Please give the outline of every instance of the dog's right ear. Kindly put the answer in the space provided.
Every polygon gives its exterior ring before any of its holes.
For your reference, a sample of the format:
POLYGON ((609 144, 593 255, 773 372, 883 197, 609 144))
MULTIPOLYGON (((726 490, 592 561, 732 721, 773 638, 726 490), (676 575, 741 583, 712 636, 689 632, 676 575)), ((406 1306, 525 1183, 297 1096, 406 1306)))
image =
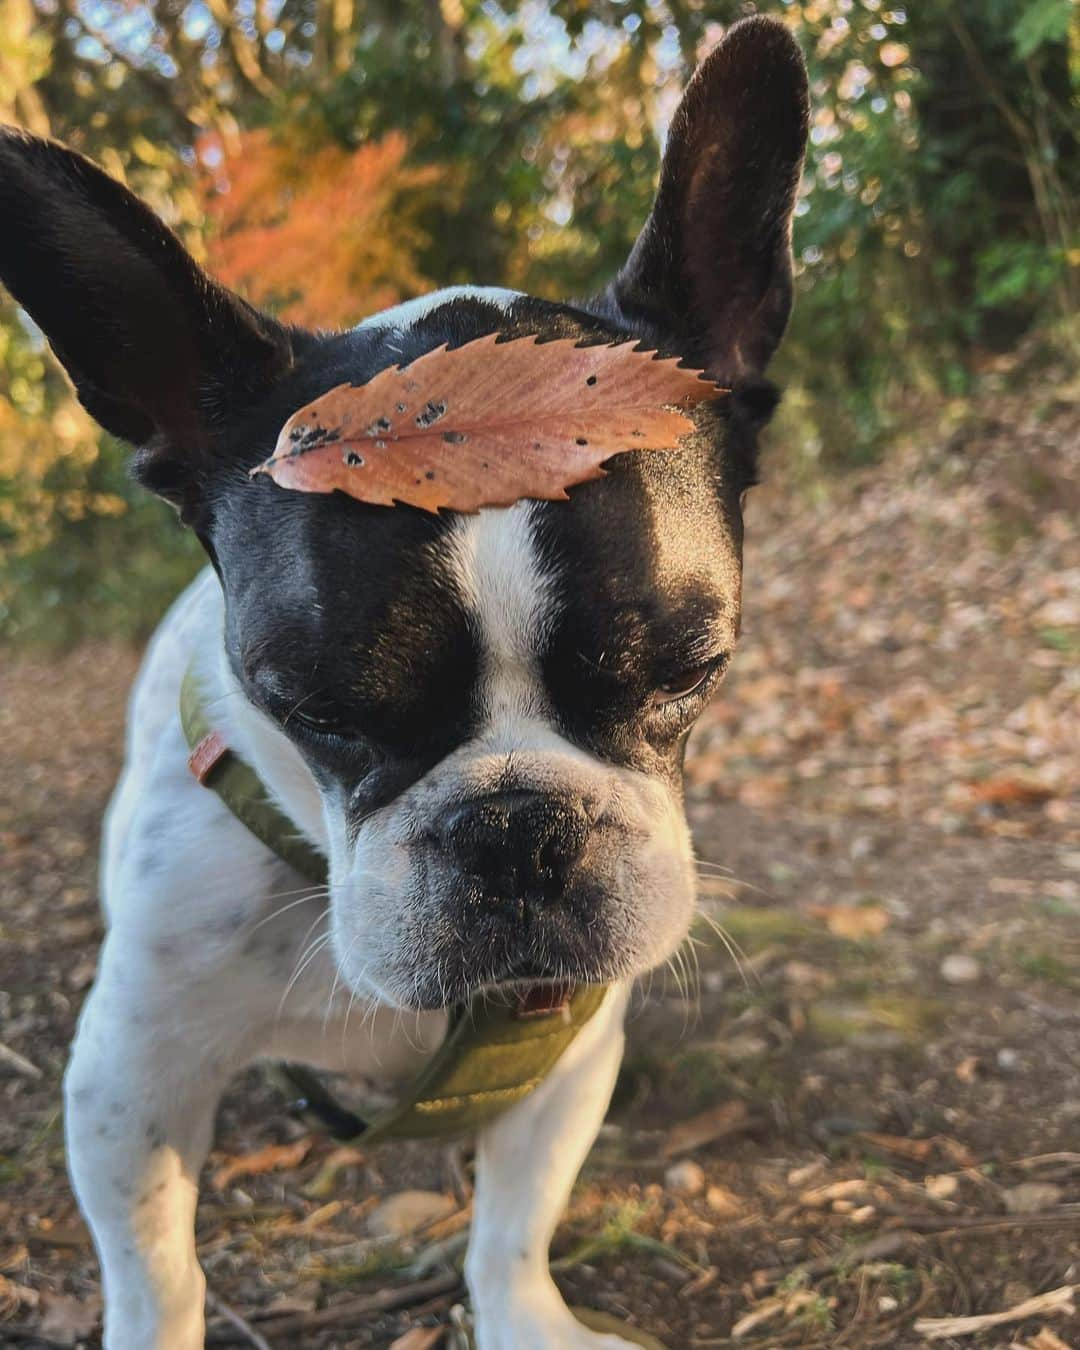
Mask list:
POLYGON ((791 225, 808 129, 808 85, 806 67, 798 45, 781 21, 756 15, 733 25, 696 71, 673 118, 663 159, 656 202, 627 262, 607 293, 607 305, 628 320, 643 320, 675 341, 685 355, 725 383, 762 375, 784 331, 792 301, 791 225))
POLYGON ((140 448, 134 466, 138 479, 191 515, 208 462, 210 434, 223 413, 250 404, 292 364, 294 346, 303 336, 262 314, 207 276, 165 224, 139 199, 86 158, 61 145, 0 126, 0 279, 43 331, 74 383, 81 403, 106 430, 140 448))

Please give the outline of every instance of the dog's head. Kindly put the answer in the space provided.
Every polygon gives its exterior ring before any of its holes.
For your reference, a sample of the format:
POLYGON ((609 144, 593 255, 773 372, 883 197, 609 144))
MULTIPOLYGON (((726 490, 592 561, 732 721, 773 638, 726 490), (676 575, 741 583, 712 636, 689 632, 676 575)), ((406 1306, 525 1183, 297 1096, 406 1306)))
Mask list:
POLYGON ((223 583, 228 661, 252 706, 297 747, 319 787, 331 854, 333 928, 338 961, 349 984, 403 1005, 434 1008, 503 981, 608 980, 642 971, 670 955, 688 930, 695 889, 679 779, 687 735, 729 661, 740 627, 741 495, 754 479, 754 436, 774 400, 761 375, 782 334, 791 304, 790 224, 806 136, 807 86, 801 55, 781 24, 756 18, 736 25, 696 72, 673 121, 654 208, 623 270, 599 299, 563 305, 489 288, 460 288, 410 302, 337 335, 302 333, 257 312, 206 277, 151 211, 87 161, 60 146, 9 132, 0 137, 0 276, 49 337, 85 405, 107 430, 137 445, 136 476, 175 504, 202 541, 223 583), (288 416, 330 388, 492 332, 601 341, 634 337, 704 368, 734 393, 695 412, 695 430, 676 453, 619 455, 604 478, 572 490, 570 501, 441 516, 289 491, 247 472, 269 454, 288 416))

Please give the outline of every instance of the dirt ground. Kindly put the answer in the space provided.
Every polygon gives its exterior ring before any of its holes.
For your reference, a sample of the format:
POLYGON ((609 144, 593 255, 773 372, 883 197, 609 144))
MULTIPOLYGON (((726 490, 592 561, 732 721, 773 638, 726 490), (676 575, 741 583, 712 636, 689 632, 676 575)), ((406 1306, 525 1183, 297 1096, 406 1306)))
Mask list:
MULTIPOLYGON (((688 774, 689 811, 702 861, 702 921, 679 962, 640 989, 614 1106, 554 1243, 558 1279, 574 1303, 623 1315, 678 1350, 694 1347, 1080 1347, 1080 1073, 1080 806, 1078 802, 1080 558, 1076 532, 1078 417, 1060 398, 1037 406, 1002 396, 977 419, 940 416, 933 435, 859 478, 813 492, 778 483, 757 491, 749 511, 745 637, 730 677, 696 737, 688 774), (974 1317, 968 1329, 937 1320, 974 1317)), ((0 659, 0 1346, 97 1345, 97 1268, 65 1179, 58 1091, 67 1041, 93 973, 98 939, 94 859, 99 817, 118 766, 125 696, 138 656, 125 648, 89 645, 61 659, 0 659)), ((360 1154, 306 1131, 254 1071, 227 1096, 199 1213, 199 1246, 212 1291, 210 1343, 308 1348, 462 1346, 459 1273, 467 1216, 469 1151, 414 1146, 360 1154), (426 1191, 427 1226, 399 1238, 372 1237, 372 1213, 406 1188, 426 1191)))

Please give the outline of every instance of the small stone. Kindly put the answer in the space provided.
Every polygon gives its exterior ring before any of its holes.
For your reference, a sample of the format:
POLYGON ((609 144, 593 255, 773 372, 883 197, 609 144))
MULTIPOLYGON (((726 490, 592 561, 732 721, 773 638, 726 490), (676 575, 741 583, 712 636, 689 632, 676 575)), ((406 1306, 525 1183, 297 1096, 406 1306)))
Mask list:
POLYGON ((928 1193, 935 1199, 944 1200, 955 1194, 958 1189, 958 1179, 952 1174, 940 1174, 938 1175, 928 1175, 925 1179, 924 1184, 928 1193))
POLYGON ((97 966, 96 956, 88 956, 79 961, 65 976, 65 985, 70 989, 77 992, 86 988, 95 978, 97 966))
POLYGON ((738 1196, 724 1186, 714 1185, 708 1188, 705 1199, 708 1208, 718 1215, 727 1218, 733 1218, 741 1214, 743 1210, 743 1206, 738 1196))
POLYGON ((407 1190, 387 1197, 369 1216, 367 1222, 368 1233, 376 1237, 403 1237, 453 1213, 457 1207, 456 1201, 450 1197, 439 1193, 416 1190, 407 1190))
POLYGON ((1026 1182, 1004 1190, 1002 1196, 1006 1211, 1013 1214, 1029 1214, 1052 1208, 1060 1203, 1063 1193, 1060 1186, 1049 1182, 1026 1182))
POLYGON ((696 1163, 690 1160, 682 1160, 669 1167, 665 1173, 665 1186, 669 1192, 687 1197, 700 1195, 705 1187, 705 1175, 703 1169, 696 1163))
POLYGON ((787 1185, 794 1187, 802 1187, 824 1174, 826 1166, 826 1158, 820 1157, 809 1163, 790 1170, 787 1175, 787 1185))
POLYGON ((1018 1066, 1020 1058, 1019 1053, 1013 1048, 1003 1047, 997 1051, 997 1061, 998 1065, 1003 1071, 1008 1072, 1015 1070, 1018 1066))
POLYGON ((717 1048, 721 1056, 728 1062, 737 1063, 758 1058, 768 1051, 769 1043, 764 1037, 749 1032, 723 1038, 718 1044, 717 1048))
POLYGON ((972 956, 962 953, 954 953, 944 958, 941 964, 940 971, 943 978, 950 984, 964 984, 976 981, 980 976, 981 972, 979 964, 972 956))
POLYGON ((890 1295, 880 1295, 877 1301, 877 1306, 880 1313, 888 1313, 896 1311, 899 1306, 899 1301, 894 1297, 890 1295))

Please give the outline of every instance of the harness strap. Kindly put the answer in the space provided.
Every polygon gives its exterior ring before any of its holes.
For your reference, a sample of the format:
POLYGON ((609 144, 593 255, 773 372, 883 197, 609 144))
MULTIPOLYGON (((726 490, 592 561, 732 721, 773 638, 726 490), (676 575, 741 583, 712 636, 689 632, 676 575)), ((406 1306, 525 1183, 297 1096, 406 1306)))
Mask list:
POLYGON ((200 783, 213 789, 231 811, 260 841, 307 879, 315 884, 324 885, 328 882, 328 864, 325 856, 297 831, 295 824, 273 803, 254 770, 230 750, 209 720, 194 667, 189 667, 182 682, 180 697, 180 718, 190 750, 189 767, 200 783))
MULTIPOLYGON (((281 1064, 275 1069, 302 1110, 311 1111, 334 1135, 366 1145, 386 1138, 413 1139, 448 1138, 478 1129, 530 1094, 541 1083, 605 999, 607 985, 580 985, 557 1007, 509 1007, 478 994, 468 1006, 452 1009, 445 1039, 396 1104, 367 1123, 339 1104, 314 1072, 297 1065, 281 1064)), ((271 850, 313 883, 327 884, 328 868, 326 857, 298 833, 294 823, 274 804, 254 770, 233 753, 209 720, 198 679, 191 666, 184 677, 180 698, 181 723, 190 749, 189 767, 200 783, 216 792, 231 812, 271 850)))

